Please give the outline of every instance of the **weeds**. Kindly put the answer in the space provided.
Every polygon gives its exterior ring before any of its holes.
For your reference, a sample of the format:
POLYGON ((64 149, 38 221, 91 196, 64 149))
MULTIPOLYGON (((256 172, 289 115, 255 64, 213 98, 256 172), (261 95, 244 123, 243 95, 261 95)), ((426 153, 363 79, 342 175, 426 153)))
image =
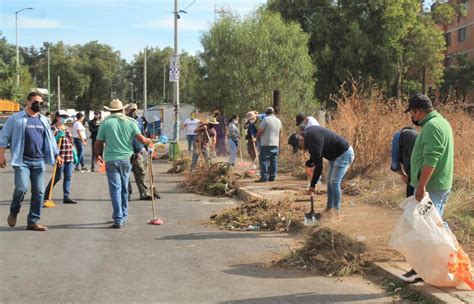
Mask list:
POLYGON ((232 172, 230 164, 225 163, 213 163, 208 166, 198 167, 187 175, 183 184, 186 189, 198 194, 216 196, 232 196, 235 191, 235 182, 240 176, 232 172))
POLYGON ((191 160, 189 156, 187 156, 181 155, 180 158, 173 161, 172 166, 167 172, 167 173, 174 174, 181 173, 187 171, 189 171, 191 163, 191 160))

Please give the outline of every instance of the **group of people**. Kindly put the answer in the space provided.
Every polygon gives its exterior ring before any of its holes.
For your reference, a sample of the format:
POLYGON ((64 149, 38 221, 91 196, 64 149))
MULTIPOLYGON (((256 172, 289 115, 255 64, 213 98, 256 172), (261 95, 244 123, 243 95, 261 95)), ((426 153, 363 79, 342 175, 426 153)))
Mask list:
MULTIPOLYGON (((31 196, 30 209, 27 218, 27 230, 46 231, 47 227, 39 223, 41 212, 45 199, 49 197, 54 186, 63 176, 63 204, 78 204, 70 197, 72 173, 75 164, 80 165, 82 170, 86 169, 83 160, 83 148, 87 142, 83 123, 84 115, 78 112, 72 132, 64 123, 70 118, 66 111, 60 110, 56 112, 53 121, 40 113, 44 101, 40 93, 33 92, 28 95, 24 109, 10 116, 0 134, 0 168, 5 168, 6 164, 5 153, 6 149, 10 149, 11 161, 15 176, 14 181, 15 185, 9 214, 7 220, 9 226, 15 227, 24 197, 31 184, 31 196), (56 165, 55 175, 44 189, 45 165, 56 165)), ((125 107, 120 100, 113 100, 109 107, 103 107, 112 114, 102 121, 100 111, 94 112, 94 119, 89 123, 94 161, 91 164, 105 165, 113 211, 113 224, 110 228, 121 228, 128 216, 128 203, 131 192, 129 177, 132 170, 140 193, 140 200, 151 200, 153 196, 160 198, 156 190, 151 193, 145 182, 149 152, 148 146, 153 145, 153 141, 145 137, 143 121, 137 115, 137 104, 130 104, 125 107)))

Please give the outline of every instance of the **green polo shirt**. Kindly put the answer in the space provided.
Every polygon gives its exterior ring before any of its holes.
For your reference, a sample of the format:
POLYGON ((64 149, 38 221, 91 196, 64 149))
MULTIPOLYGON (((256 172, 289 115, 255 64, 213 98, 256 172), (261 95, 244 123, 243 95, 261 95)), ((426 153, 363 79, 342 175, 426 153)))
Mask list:
POLYGON ((436 191, 449 190, 452 188, 454 165, 454 143, 452 130, 448 121, 437 112, 433 111, 426 116, 420 123, 422 127, 421 131, 416 140, 411 157, 411 186, 417 188, 423 165, 424 166, 434 167, 435 169, 426 187, 426 191, 436 191))
POLYGON ((97 136, 97 140, 105 142, 104 157, 105 161, 124 160, 129 159, 133 153, 133 149, 132 142, 136 135, 140 133, 137 123, 131 118, 121 115, 111 115, 104 120, 100 125, 97 136))

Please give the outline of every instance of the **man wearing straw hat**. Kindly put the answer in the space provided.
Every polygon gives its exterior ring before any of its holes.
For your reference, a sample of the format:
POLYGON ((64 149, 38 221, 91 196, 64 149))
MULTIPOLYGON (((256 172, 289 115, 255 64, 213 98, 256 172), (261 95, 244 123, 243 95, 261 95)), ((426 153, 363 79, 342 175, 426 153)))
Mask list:
POLYGON ((5 125, 0 134, 0 168, 6 168, 5 150, 10 146, 11 156, 11 164, 14 169, 15 175, 15 186, 9 214, 7 221, 9 226, 12 227, 16 225, 18 212, 20 212, 21 204, 23 200, 31 182, 31 193, 30 210, 27 219, 27 230, 42 231, 46 231, 47 227, 39 224, 41 210, 41 206, 44 196, 44 185, 45 163, 51 165, 57 164, 62 167, 63 160, 59 154, 56 142, 50 128, 50 124, 46 117, 39 113, 43 102, 42 95, 36 92, 32 92, 27 97, 25 109, 9 117, 5 125))
POLYGON ((130 158, 133 153, 132 141, 135 137, 141 143, 145 145, 149 145, 153 144, 152 140, 147 138, 142 135, 135 120, 124 115, 124 106, 120 100, 114 98, 111 102, 109 107, 104 106, 105 110, 110 111, 111 115, 102 122, 97 137, 94 151, 97 163, 101 165, 104 161, 100 155, 103 149, 104 143, 106 144, 104 154, 105 164, 110 196, 112 202, 114 223, 109 228, 121 229, 128 216, 128 189, 129 177, 131 170, 130 158))
POLYGON ((209 161, 211 153, 210 153, 209 149, 215 150, 216 146, 216 131, 214 127, 219 124, 215 117, 208 119, 206 123, 201 124, 201 125, 195 129, 196 137, 194 142, 194 146, 191 167, 192 171, 196 166, 199 158, 201 154, 206 162, 209 161))

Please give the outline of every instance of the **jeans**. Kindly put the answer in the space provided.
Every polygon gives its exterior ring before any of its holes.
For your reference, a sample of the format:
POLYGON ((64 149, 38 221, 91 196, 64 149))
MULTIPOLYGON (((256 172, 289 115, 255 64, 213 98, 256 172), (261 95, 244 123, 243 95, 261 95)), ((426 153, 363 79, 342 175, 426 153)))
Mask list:
MULTIPOLYGON (((443 190, 439 191, 430 191, 428 192, 431 199, 431 200, 435 206, 441 218, 443 218, 445 206, 448 200, 450 194, 450 190, 443 190)), ((444 226, 449 229, 448 223, 444 220, 444 226)))
POLYGON ((128 216, 128 187, 129 177, 131 170, 131 164, 129 159, 124 160, 106 161, 106 173, 108 181, 109 191, 112 203, 113 211, 112 217, 114 221, 114 224, 122 225, 126 220, 128 216))
POLYGON ((13 194, 12 202, 10 208, 10 212, 15 215, 19 213, 21 208, 21 202, 22 202, 31 182, 31 193, 30 210, 27 219, 27 223, 31 224, 39 222, 40 219, 41 207, 44 197, 44 173, 45 169, 44 160, 31 161, 27 160, 23 160, 23 164, 20 166, 13 166, 14 170, 14 178, 15 188, 13 194))
POLYGON ((210 153, 208 148, 204 148, 200 150, 193 150, 192 160, 191 167, 191 171, 195 169, 201 153, 202 153, 205 162, 208 162, 210 157, 210 153))
POLYGON ((327 182, 327 192, 328 196, 327 207, 329 209, 334 208, 337 210, 339 210, 341 206, 341 183, 349 167, 354 159, 354 152, 352 147, 349 147, 349 149, 333 161, 329 161, 328 177, 327 182))
POLYGON ((188 146, 188 152, 191 152, 193 149, 193 143, 196 137, 195 133, 190 135, 186 135, 188 146))
POLYGON ((237 154, 238 149, 238 145, 231 139, 229 139, 229 147, 230 151, 229 154, 229 158, 228 163, 232 165, 235 165, 237 154))
POLYGON ((278 159, 278 155, 279 151, 278 146, 261 146, 260 150, 259 159, 260 168, 261 180, 270 181, 274 181, 276 177, 277 173, 278 159))
POLYGON ((77 149, 78 163, 77 168, 79 165, 80 164, 83 169, 85 167, 84 162, 84 149, 83 142, 78 138, 74 138, 74 145, 76 148, 77 149))
MULTIPOLYGON (((63 199, 66 200, 70 198, 71 181, 73 169, 73 163, 72 161, 70 162, 65 162, 62 166, 57 168, 53 187, 59 182, 62 176, 62 173, 64 173, 63 190, 63 199)), ((50 180, 45 190, 45 196, 44 194, 45 199, 49 199, 50 195, 51 184, 52 180, 50 180)))

